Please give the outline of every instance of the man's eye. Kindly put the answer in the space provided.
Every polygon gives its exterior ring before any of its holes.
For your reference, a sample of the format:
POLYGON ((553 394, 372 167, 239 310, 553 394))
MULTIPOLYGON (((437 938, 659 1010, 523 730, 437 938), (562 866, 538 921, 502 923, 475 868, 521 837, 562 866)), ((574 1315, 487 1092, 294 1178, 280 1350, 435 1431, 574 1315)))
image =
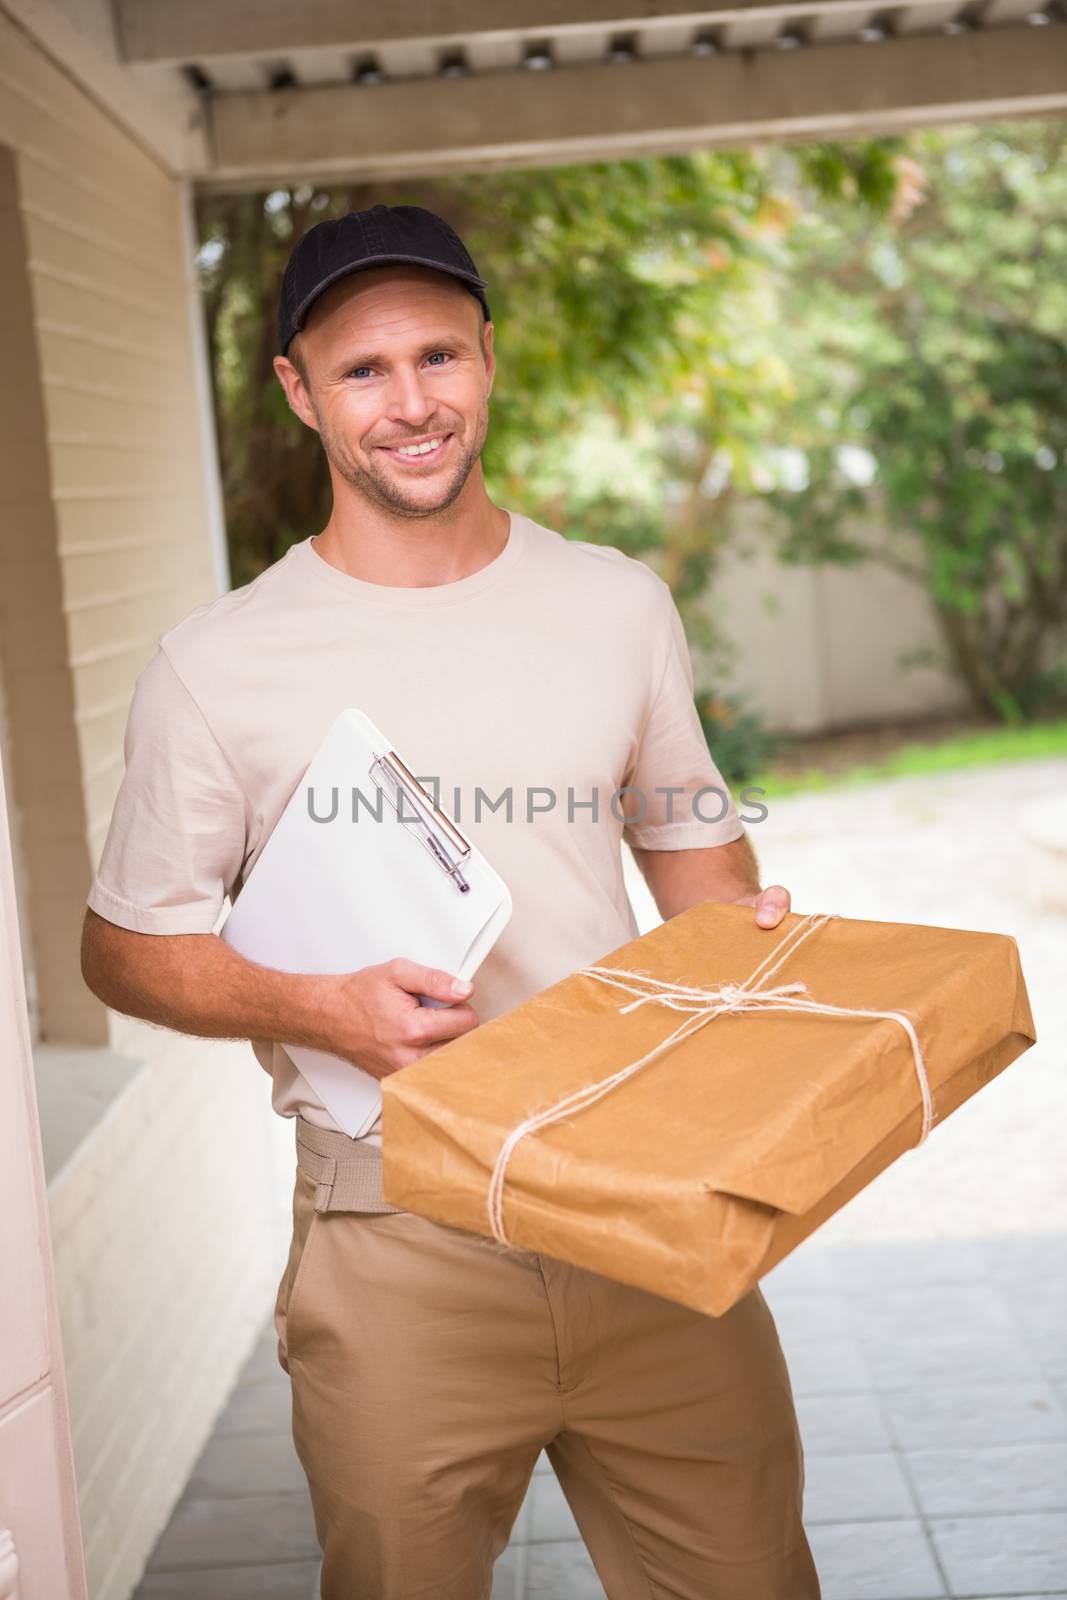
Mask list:
POLYGON ((440 351, 431 354, 427 359, 432 362, 447 361, 449 358, 448 352, 440 351))
POLYGON ((362 366, 351 370, 350 376, 357 377, 363 374, 368 374, 371 370, 368 366, 362 366))

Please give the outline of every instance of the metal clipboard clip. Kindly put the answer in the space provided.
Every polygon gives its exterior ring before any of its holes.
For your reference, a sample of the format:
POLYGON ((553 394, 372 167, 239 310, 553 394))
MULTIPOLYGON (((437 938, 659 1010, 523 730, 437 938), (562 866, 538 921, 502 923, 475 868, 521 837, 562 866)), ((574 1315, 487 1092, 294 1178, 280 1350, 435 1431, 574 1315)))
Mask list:
POLYGON ((375 755, 369 770, 372 781, 389 802, 401 823, 418 838, 444 871, 450 875, 461 893, 469 892, 471 886, 459 869, 471 851, 470 843, 452 821, 436 806, 428 792, 393 751, 375 755))

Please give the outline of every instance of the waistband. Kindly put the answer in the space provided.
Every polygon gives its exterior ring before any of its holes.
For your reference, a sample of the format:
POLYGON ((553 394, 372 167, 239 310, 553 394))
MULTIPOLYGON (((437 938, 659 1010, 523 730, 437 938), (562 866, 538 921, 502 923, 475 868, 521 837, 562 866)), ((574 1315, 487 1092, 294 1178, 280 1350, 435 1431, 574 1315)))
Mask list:
POLYGON ((296 1148, 298 1168, 317 1183, 315 1211, 338 1211, 380 1213, 395 1213, 403 1209, 384 1202, 383 1196, 381 1151, 379 1147, 353 1139, 338 1131, 320 1129, 299 1115, 296 1119, 296 1148))

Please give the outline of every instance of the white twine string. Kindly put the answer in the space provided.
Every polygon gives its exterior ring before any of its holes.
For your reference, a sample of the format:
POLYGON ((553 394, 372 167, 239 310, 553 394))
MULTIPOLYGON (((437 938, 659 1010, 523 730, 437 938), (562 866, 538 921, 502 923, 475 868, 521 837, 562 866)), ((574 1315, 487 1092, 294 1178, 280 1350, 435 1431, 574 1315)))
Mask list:
POLYGON ((497 1158, 488 1191, 488 1217, 493 1237, 507 1245, 503 1202, 506 1173, 512 1154, 520 1141, 595 1104, 664 1053, 720 1015, 759 1011, 796 1011, 831 1017, 896 1020, 908 1035, 922 1101, 923 1119, 917 1146, 925 1142, 934 1122, 933 1104, 923 1052, 911 1019, 901 1011, 841 1007, 807 998, 807 983, 796 981, 768 989, 766 983, 805 940, 838 914, 810 914, 785 935, 743 983, 726 983, 707 988, 660 980, 650 974, 600 966, 583 967, 578 973, 620 989, 637 997, 619 1010, 623 1015, 649 1002, 687 1013, 686 1019, 658 1045, 637 1060, 593 1084, 582 1087, 520 1123, 507 1136, 497 1158))

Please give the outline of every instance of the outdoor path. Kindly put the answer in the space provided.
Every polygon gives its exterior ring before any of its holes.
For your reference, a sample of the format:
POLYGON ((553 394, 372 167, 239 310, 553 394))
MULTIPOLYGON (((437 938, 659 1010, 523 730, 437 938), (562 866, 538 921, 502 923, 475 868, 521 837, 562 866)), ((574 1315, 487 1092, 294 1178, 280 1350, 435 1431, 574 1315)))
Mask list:
MULTIPOLYGON (((806 1517, 827 1600, 1023 1600, 1067 1594, 1067 935, 1067 920, 1027 904, 1018 811, 1026 798, 1067 788, 1067 759, 883 783, 780 801, 752 832, 765 881, 789 885, 796 909, 1013 933, 1019 943, 1040 1043, 935 1131, 923 1149, 907 1154, 764 1280, 792 1372, 807 1461, 806 1517)), ((317 1592, 317 1553, 304 1483, 288 1434, 288 1387, 265 1331, 161 1539, 136 1600, 311 1600, 317 1592)), ((604 1600, 562 1494, 542 1457, 506 1553, 498 1562, 494 1600, 604 1600)), ((631 889, 642 927, 651 914, 643 883, 631 889)))

